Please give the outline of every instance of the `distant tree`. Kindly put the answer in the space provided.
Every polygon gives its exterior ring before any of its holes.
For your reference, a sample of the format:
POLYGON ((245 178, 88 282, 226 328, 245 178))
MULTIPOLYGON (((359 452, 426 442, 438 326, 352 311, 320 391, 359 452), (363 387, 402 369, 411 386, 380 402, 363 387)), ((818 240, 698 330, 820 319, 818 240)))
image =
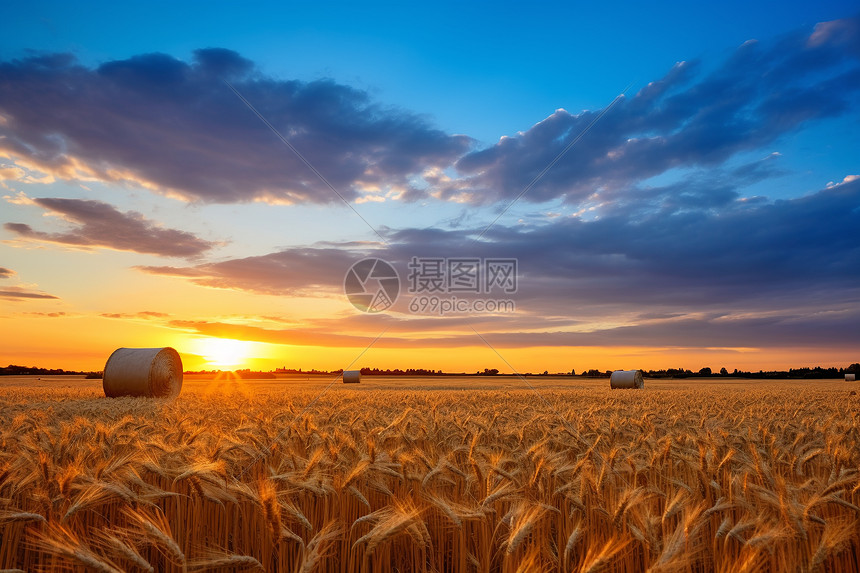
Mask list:
POLYGON ((572 369, 570 372, 571 377, 576 375, 575 369, 572 369))
POLYGON ((705 367, 701 369, 698 372, 700 376, 710 376, 712 375, 712 371, 710 367, 705 367))
POLYGON ((860 374, 860 363, 853 363, 847 368, 847 372, 850 373, 860 374))
POLYGON ((728 374, 727 368, 723 367, 720 370, 720 375, 723 376, 727 376, 728 374))

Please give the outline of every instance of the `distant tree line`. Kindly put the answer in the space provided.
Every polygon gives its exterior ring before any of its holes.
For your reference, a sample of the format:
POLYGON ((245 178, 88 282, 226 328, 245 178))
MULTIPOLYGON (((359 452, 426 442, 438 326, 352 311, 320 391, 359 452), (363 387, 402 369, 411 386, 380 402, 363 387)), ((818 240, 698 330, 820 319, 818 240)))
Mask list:
MULTIPOLYGON (((674 369, 642 370, 643 376, 653 378, 674 378, 707 377, 718 378, 722 377, 760 379, 830 379, 843 378, 845 374, 854 374, 860 376, 860 363, 855 363, 845 368, 832 367, 826 368, 819 366, 813 368, 807 367, 776 371, 742 371, 735 368, 731 373, 724 367, 718 372, 713 372, 710 367, 704 367, 697 371, 681 368, 674 369)), ((609 377, 613 371, 602 372, 594 369, 581 371, 580 377, 609 377)), ((573 369, 569 375, 577 375, 573 369)))
POLYGON ((267 372, 251 371, 251 369, 240 369, 234 371, 238 378, 243 379, 274 379, 276 378, 275 374, 271 372, 267 372))
MULTIPOLYGON (((723 377, 761 379, 816 379, 843 378, 845 374, 853 373, 860 376, 860 363, 855 363, 845 368, 830 367, 824 368, 820 366, 812 367, 792 368, 788 370, 770 371, 744 371, 736 369, 730 372, 724 367, 715 373, 710 367, 701 368, 697 371, 681 368, 674 368, 651 370, 642 370, 643 376, 653 378, 672 378, 709 377, 718 378, 723 377)), ((396 369, 362 368, 360 373, 367 375, 451 376, 491 376, 504 375, 496 368, 487 368, 471 373, 451 373, 440 370, 416 369, 396 369)), ((586 369, 577 375, 584 377, 611 377, 612 370, 602 371, 595 369, 586 369)), ((577 376, 576 370, 552 374, 547 371, 536 374, 529 372, 519 374, 525 376, 577 376)))
POLYGON ((443 375, 442 370, 431 370, 419 368, 397 369, 387 369, 383 370, 378 368, 361 368, 360 371, 362 375, 396 375, 419 376, 428 376, 443 375))
POLYGON ((0 375, 16 376, 31 375, 85 375, 98 374, 97 372, 89 371, 73 371, 62 369, 51 369, 35 367, 30 367, 15 365, 10 365, 6 367, 0 367, 0 375))
POLYGON ((317 369, 304 370, 301 368, 296 369, 292 368, 287 368, 285 365, 284 367, 275 369, 274 373, 304 374, 331 374, 342 373, 342 369, 334 371, 316 370, 317 369))

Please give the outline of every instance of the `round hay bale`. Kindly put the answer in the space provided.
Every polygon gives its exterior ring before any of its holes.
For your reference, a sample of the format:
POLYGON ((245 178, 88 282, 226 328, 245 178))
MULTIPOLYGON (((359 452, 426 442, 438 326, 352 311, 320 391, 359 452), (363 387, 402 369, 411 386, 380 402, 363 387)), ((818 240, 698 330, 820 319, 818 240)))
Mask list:
POLYGON ((611 389, 640 389, 644 388, 644 379, 641 371, 637 370, 623 371, 625 370, 617 370, 612 373, 610 379, 610 385, 611 389))
POLYGON ((112 353, 105 366, 103 378, 103 388, 106 396, 111 397, 128 396, 162 398, 176 397, 180 393, 183 379, 183 369, 181 359, 177 351, 169 347, 162 348, 119 348, 112 353))
POLYGON ((352 370, 348 371, 344 371, 342 378, 343 383, 360 383, 361 378, 361 374, 360 370, 352 370))
POLYGON ((856 377, 854 373, 849 373, 851 374, 845 374, 845 381, 855 381, 856 377))

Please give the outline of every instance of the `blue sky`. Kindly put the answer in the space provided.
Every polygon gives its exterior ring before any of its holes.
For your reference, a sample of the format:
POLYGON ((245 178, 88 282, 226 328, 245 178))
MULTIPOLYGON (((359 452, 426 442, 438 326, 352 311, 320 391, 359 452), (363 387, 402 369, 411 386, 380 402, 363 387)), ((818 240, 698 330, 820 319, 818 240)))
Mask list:
POLYGON ((156 2, 125 6, 96 1, 84 7, 65 2, 14 3, 3 8, 8 23, 0 42, 3 58, 20 57, 26 49, 75 53, 83 63, 95 64, 149 52, 163 52, 185 59, 197 48, 220 47, 236 50, 275 77, 309 80, 325 77, 368 90, 381 101, 430 115, 439 126, 452 133, 466 133, 486 143, 527 128, 561 106, 571 111, 601 107, 632 82, 634 90, 665 73, 676 61, 700 58, 716 61, 748 39, 766 40, 857 12, 853 2, 729 2, 713 3, 664 2, 656 3, 548 3, 527 7, 519 3, 492 2, 386 3, 252 3, 244 5, 204 2, 156 2))
MULTIPOLYGON (((7 6, 0 50, 0 182, 5 199, 0 253, 11 319, 42 310, 21 305, 52 305, 70 316, 160 314, 158 328, 213 335, 254 324, 243 336, 289 346, 297 338, 280 323, 300 317, 300 330, 311 338, 336 316, 357 335, 371 337, 383 320, 396 320, 405 340, 428 335, 401 307, 386 318, 349 315, 338 293, 349 260, 376 252, 401 265, 416 253, 451 255, 470 250, 489 256, 521 257, 524 285, 516 317, 480 317, 490 338, 513 349, 620 345, 678 354, 756 349, 747 364, 772 364, 787 351, 825 344, 847 360, 858 339, 831 337, 835 329, 860 317, 856 292, 858 241, 830 227, 857 216, 860 167, 860 21, 853 3, 577 4, 290 5, 201 3, 131 5, 49 3, 7 6), (247 313, 239 300, 220 313, 184 312, 166 296, 163 309, 123 308, 135 304, 92 295, 92 284, 58 277, 57 268, 84 268, 126 288, 170 292, 177 286, 257 297, 247 313), (293 143, 367 222, 343 205, 228 89, 225 78, 293 143), (477 242, 477 235, 595 119, 593 127, 477 242), (257 301, 268 295, 272 311, 262 320, 257 301), (367 223, 390 241, 382 247, 367 223), (320 315, 304 314, 311 298, 320 315), (800 327, 808 338, 786 334, 800 327)), ((435 324, 427 348, 464 344, 452 322, 435 324)))

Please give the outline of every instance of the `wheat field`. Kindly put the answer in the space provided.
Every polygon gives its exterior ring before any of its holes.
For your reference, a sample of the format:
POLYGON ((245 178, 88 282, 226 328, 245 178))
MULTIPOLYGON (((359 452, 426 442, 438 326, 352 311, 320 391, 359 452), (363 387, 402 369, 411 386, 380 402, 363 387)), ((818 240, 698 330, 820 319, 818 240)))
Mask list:
POLYGON ((860 403, 844 383, 648 383, 644 391, 610 391, 607 381, 534 380, 535 391, 517 382, 370 380, 357 386, 327 385, 325 380, 260 383, 189 381, 176 401, 102 397, 98 381, 67 380, 10 382, 0 389, 0 569, 30 571, 195 571, 372 572, 659 571, 700 572, 757 571, 860 571, 860 403))

